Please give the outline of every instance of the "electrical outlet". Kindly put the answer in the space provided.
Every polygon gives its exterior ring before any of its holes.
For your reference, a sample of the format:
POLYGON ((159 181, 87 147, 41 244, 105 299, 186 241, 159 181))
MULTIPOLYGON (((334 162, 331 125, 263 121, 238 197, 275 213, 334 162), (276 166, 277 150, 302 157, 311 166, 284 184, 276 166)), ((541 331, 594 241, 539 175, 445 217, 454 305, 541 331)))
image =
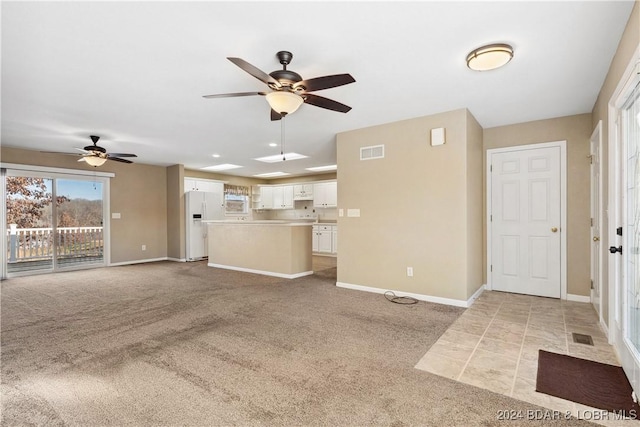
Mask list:
POLYGON ((141 248, 142 251, 146 251, 146 245, 142 245, 141 248))
POLYGON ((407 267, 407 276, 409 277, 413 277, 413 268, 411 267, 407 267))

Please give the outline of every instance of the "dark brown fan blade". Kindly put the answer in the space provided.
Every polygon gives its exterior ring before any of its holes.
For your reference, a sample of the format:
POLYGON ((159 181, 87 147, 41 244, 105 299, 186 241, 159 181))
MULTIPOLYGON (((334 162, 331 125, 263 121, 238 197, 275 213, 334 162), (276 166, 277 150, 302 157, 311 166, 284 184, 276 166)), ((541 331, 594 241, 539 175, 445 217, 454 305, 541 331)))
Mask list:
POLYGON ((76 156, 82 156, 85 154, 81 153, 69 153, 65 152, 47 151, 40 151, 40 153, 55 154, 71 155, 76 156))
POLYGON ((331 88, 348 84, 355 82, 355 79, 349 74, 340 74, 336 75, 332 75, 319 77, 301 81, 294 84, 293 87, 295 89, 301 86, 304 87, 306 92, 311 92, 331 88))
POLYGON ((134 154, 120 153, 108 153, 107 156, 108 158, 117 157, 136 157, 138 156, 134 154))
POLYGON ((281 84, 275 79, 271 76, 251 64, 240 58, 232 57, 227 57, 228 61, 229 60, 242 69, 259 80, 268 85, 270 84, 280 88, 281 84))
POLYGON ((271 121, 275 121, 280 120, 282 119, 282 115, 276 112, 275 110, 271 109, 271 121))
POLYGON ((304 94, 303 97, 305 103, 319 107, 339 112, 346 113, 351 110, 351 107, 333 100, 327 98, 312 94, 304 94))
POLYGON ((240 93, 230 93, 222 94, 206 95, 202 97, 205 98, 216 98, 235 97, 252 96, 259 95, 264 96, 267 94, 264 92, 242 92, 240 93))
POLYGON ((133 163, 132 161, 116 157, 110 157, 109 155, 108 160, 111 160, 119 162, 126 163, 130 164, 133 163))

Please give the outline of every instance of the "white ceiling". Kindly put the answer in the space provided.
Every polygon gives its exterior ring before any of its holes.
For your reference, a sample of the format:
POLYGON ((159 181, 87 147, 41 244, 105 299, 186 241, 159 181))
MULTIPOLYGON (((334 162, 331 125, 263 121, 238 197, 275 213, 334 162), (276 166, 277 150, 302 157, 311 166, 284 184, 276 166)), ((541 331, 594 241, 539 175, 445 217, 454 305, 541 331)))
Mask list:
POLYGON ((88 135, 102 135, 100 144, 112 152, 138 153, 137 162, 161 165, 181 163, 192 170, 225 162, 244 166, 226 173, 245 176, 278 171, 304 175, 306 167, 335 164, 335 135, 339 132, 467 107, 484 128, 591 111, 631 11, 634 1, 510 2, 38 2, 3 2, 2 7, 2 144, 30 149, 67 152, 90 143, 88 135), (296 151, 310 158, 271 164, 258 162, 252 159, 280 152, 267 144, 280 141, 280 122, 269 121, 269 108, 263 96, 203 100, 205 94, 266 90, 266 86, 227 60, 229 56, 240 57, 268 73, 280 68, 274 54, 281 49, 294 53, 290 68, 306 78, 350 72, 356 83, 315 93, 354 107, 345 114, 305 105, 286 119, 286 151, 296 151), (505 68, 480 74, 465 67, 466 54, 481 44, 507 42, 515 48, 515 57, 505 68))

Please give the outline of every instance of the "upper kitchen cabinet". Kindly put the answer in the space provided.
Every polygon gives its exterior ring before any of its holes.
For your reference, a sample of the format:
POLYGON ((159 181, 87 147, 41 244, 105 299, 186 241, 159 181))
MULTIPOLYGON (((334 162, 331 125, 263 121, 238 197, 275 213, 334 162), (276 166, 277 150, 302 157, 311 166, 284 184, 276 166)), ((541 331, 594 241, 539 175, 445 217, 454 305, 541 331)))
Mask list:
POLYGON ((331 181, 329 182, 325 182, 317 183, 313 185, 313 206, 319 208, 337 207, 337 181, 331 181))
POLYGON ((313 200, 313 184, 295 184, 293 187, 294 194, 293 195, 293 199, 296 201, 313 200))
POLYGON ((192 178, 184 178, 184 192, 194 191, 213 192, 219 192, 224 185, 222 182, 218 181, 200 179, 192 178))
POLYGON ((272 209, 292 209, 294 204, 294 189, 293 185, 284 185, 280 186, 276 186, 272 187, 273 192, 273 196, 272 209))
POLYGON ((273 209, 273 191, 274 187, 270 186, 260 186, 260 202, 258 205, 258 209, 273 209))

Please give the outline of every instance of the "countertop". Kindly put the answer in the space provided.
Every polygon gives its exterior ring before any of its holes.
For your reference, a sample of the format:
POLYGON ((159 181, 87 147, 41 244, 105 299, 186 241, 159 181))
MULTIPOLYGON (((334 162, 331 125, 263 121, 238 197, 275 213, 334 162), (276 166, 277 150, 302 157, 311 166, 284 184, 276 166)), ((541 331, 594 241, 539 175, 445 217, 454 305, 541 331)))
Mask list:
POLYGON ((315 221, 297 220, 203 220, 202 223, 213 224, 243 225, 254 226, 311 226, 315 224, 315 221))

